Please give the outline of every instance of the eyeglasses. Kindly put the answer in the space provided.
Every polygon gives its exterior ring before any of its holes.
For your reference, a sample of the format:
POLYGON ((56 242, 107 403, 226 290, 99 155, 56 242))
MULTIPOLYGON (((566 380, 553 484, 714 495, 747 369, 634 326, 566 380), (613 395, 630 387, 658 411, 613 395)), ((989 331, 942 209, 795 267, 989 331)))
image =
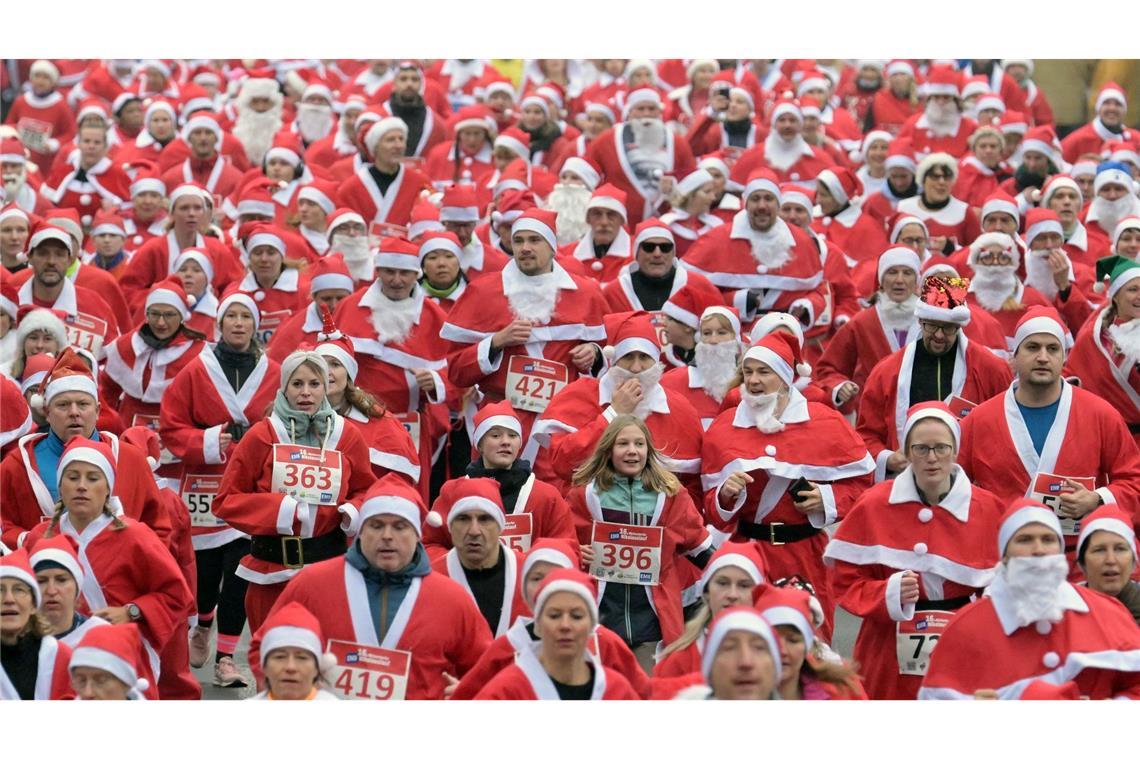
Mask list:
POLYGON ((904 246, 910 247, 925 246, 926 242, 926 238, 922 237, 903 237, 898 239, 898 243, 904 246))
POLYGON ((165 322, 169 323, 181 318, 181 315, 177 312, 172 311, 168 312, 162 312, 147 310, 146 313, 147 319, 156 322, 165 322))
POLYGON ((924 333, 932 336, 940 333, 947 337, 955 335, 959 331, 959 326, 952 324, 937 324, 929 322, 921 322, 924 333))
POLYGON ((667 254, 672 252, 674 249, 674 244, 670 242, 655 243, 653 242, 643 242, 640 246, 641 250, 648 253, 652 253, 656 251, 660 251, 667 254))
POLYGON ((999 253, 989 252, 979 254, 977 258, 978 262, 984 265, 1007 265, 1012 264, 1012 257, 1007 253, 1003 252, 999 253))
POLYGON ((926 174, 926 178, 927 178, 939 181, 948 181, 952 179, 953 175, 949 173, 941 172, 935 172, 933 171, 926 174))
POLYGON ((917 458, 927 458, 932 451, 939 458, 943 458, 951 454, 953 450, 953 445, 942 443, 933 445, 921 444, 914 444, 910 446, 910 450, 913 456, 917 458))

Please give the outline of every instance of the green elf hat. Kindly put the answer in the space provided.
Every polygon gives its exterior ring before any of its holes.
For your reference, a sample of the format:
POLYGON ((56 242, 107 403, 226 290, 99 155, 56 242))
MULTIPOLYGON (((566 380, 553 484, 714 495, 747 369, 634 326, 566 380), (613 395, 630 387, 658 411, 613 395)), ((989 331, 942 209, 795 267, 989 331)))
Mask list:
POLYGON ((1118 254, 1098 259, 1096 266, 1097 283, 1094 287, 1095 292, 1104 292, 1107 288, 1109 300, 1129 281, 1136 278, 1140 278, 1140 264, 1133 260, 1118 254))

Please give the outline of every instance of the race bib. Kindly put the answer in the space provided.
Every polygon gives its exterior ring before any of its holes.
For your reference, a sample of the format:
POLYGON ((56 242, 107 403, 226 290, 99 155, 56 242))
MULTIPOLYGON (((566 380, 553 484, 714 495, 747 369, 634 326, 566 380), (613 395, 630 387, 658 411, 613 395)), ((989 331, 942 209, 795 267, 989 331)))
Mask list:
POLYGON ((947 403, 948 407, 952 414, 959 419, 964 419, 967 415, 977 404, 973 402, 956 395, 952 395, 947 403))
POLYGON ((418 450, 420 443, 420 432, 421 422, 419 412, 405 412, 407 413, 394 414, 395 419, 400 422, 408 433, 418 450))
POLYGON ((569 371, 566 365, 559 362, 519 355, 515 355, 509 359, 506 387, 506 398, 514 409, 539 413, 545 410, 556 393, 568 384, 569 371))
POLYGON ((271 491, 290 495, 299 501, 320 506, 335 506, 340 493, 342 474, 342 454, 336 450, 286 444, 274 444, 271 491))
POLYGON ((928 668, 931 655, 940 637, 953 617, 954 611, 927 610, 916 613, 911 621, 899 621, 896 625, 896 652, 900 675, 924 676, 928 668))
POLYGON ((30 117, 23 117, 17 123, 16 128, 22 143, 29 149, 38 152, 48 152, 48 144, 54 127, 51 123, 30 117))
POLYGON ((262 312, 260 317, 257 334, 263 345, 267 345, 278 327, 291 316, 291 312, 287 310, 279 310, 281 311, 262 312))
POLYGON ((159 428, 159 416, 137 413, 132 416, 131 427, 137 426, 146 427, 157 432, 159 428))
POLYGON ((377 245, 380 239, 388 237, 401 238, 406 238, 409 230, 407 226, 384 222, 373 222, 370 227, 370 236, 374 241, 373 246, 377 245))
POLYGON ((532 541, 533 521, 531 513, 520 513, 522 514, 505 515, 505 526, 500 535, 502 541, 509 547, 524 554, 530 551, 532 541))
POLYGON ((669 344, 668 336, 665 329, 666 321, 666 315, 662 312, 650 312, 651 322, 656 331, 660 345, 664 347, 669 344))
POLYGON ((343 698, 358 700, 405 700, 412 656, 411 652, 373 647, 353 642, 331 639, 328 643, 328 652, 334 655, 336 662, 329 679, 343 698))
POLYGON ((1063 476, 1047 473, 1038 473, 1034 480, 1033 489, 1030 498, 1037 500, 1055 512, 1058 516, 1064 536, 1077 536, 1080 532, 1080 521, 1062 517, 1059 511, 1061 504, 1060 495, 1064 493, 1072 493, 1075 489, 1065 482, 1066 477, 1081 484, 1091 491, 1095 486, 1095 478, 1063 476))
POLYGON ((593 522, 592 546, 595 557, 590 566, 590 573, 600 580, 643 586, 655 586, 659 584, 661 571, 661 554, 664 533, 663 528, 650 526, 633 526, 602 522, 593 522))
POLYGON ((88 351, 98 359, 107 331, 107 323, 103 320, 83 313, 79 313, 73 317, 69 316, 65 318, 64 323, 68 341, 73 347, 88 351))
POLYGON ((210 475, 188 474, 183 477, 180 487, 180 495, 189 512, 192 527, 209 528, 224 526, 225 522, 215 517, 212 512, 212 502, 219 491, 222 475, 210 475))

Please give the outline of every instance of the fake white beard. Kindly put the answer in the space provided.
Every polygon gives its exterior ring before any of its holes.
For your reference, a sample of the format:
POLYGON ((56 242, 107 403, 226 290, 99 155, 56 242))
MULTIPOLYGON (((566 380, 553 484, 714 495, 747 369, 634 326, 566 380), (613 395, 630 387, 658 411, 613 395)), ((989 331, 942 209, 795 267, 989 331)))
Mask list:
POLYGON ((1140 362, 1140 319, 1133 319, 1128 322, 1108 327, 1108 334, 1116 346, 1128 361, 1129 365, 1140 362))
POLYGON ((374 277, 374 270, 368 238, 361 236, 355 237, 334 233, 330 245, 329 254, 340 252, 349 271, 354 280, 361 281, 371 281, 374 277))
POLYGON ((1026 271, 1025 284, 1035 289, 1051 301, 1057 296, 1059 290, 1053 279, 1052 271, 1047 260, 1050 250, 1027 251, 1025 263, 1026 271))
POLYGON ((794 239, 786 225, 777 220, 766 232, 757 232, 753 230, 750 239, 752 256, 757 263, 772 269, 777 269, 781 267, 791 259, 791 249, 794 244, 794 239))
POLYGON ((240 112, 235 123, 232 133, 242 144, 251 163, 260 164, 272 143, 274 134, 281 128, 280 107, 279 105, 263 113, 259 113, 249 108, 240 112))
POLYGON ((764 145, 764 159, 769 166, 780 171, 786 171, 805 156, 806 140, 799 134, 791 141, 784 140, 774 131, 766 137, 764 145))
POLYGON ((297 122, 299 131, 305 142, 311 143, 328 135, 334 124, 331 107, 313 103, 301 103, 297 108, 297 122))
POLYGON ((552 272, 534 276, 518 275, 521 282, 512 286, 504 284, 504 292, 514 316, 520 319, 528 320, 541 324, 547 324, 554 315, 560 290, 552 272))
POLYGON ((592 193, 586 186, 557 183, 546 200, 546 207, 557 212, 557 240, 560 245, 578 241, 589 232, 590 228, 586 221, 587 207, 592 193))
POLYGON ((1110 235, 1120 220, 1130 215, 1140 213, 1140 203, 1134 195, 1126 194, 1119 198, 1111 201, 1099 196, 1095 197, 1090 206, 1090 213, 1094 214, 1096 223, 1110 235))
POLYGON ((915 323, 915 310, 919 299, 917 295, 912 293, 902 303, 896 303, 883 293, 875 304, 883 323, 892 330, 908 330, 915 323))
POLYGON ((650 407, 650 392, 658 386, 665 367, 660 363, 656 363, 651 367, 639 373, 634 373, 622 367, 615 365, 608 369, 607 373, 612 377, 612 388, 616 389, 630 379, 637 379, 642 391, 642 401, 633 409, 632 414, 640 419, 645 420, 651 412, 650 407))
POLYGON ((643 118, 630 121, 631 130, 636 142, 637 149, 650 153, 663 152, 666 146, 666 128, 662 119, 656 118, 643 118))
POLYGON ((381 308, 371 310, 370 321, 381 343, 402 343, 410 333, 419 314, 419 305, 414 297, 410 297, 396 301, 392 300, 380 291, 381 308))
POLYGON ((745 387, 741 385, 741 403, 746 404, 751 411, 755 427, 761 432, 770 434, 784 430, 785 426, 776 416, 775 411, 780 396, 779 392, 763 394, 751 394, 745 387))
POLYGON ((1039 621, 1058 622, 1063 618, 1064 610, 1060 602, 1060 593, 1069 571, 1068 562, 1064 553, 1039 557, 1013 557, 1002 563, 997 570, 998 581, 1007 589, 1014 604, 1018 626, 1030 625, 1039 621))
POLYGON ((26 182, 26 168, 22 167, 18 172, 4 174, 2 178, 5 197, 14 202, 19 192, 26 182))
POLYGON ((960 114, 955 106, 944 106, 931 100, 925 104, 924 112, 928 122, 930 132, 936 136, 949 136, 955 132, 960 120, 960 114))
POLYGON ((974 269, 975 275, 970 288, 980 305, 987 310, 992 312, 1000 310, 1006 301, 1013 295, 1016 285, 1016 265, 1002 266, 985 266, 979 265, 974 269))
POLYGON ((734 379, 739 359, 740 343, 735 340, 714 344, 696 342, 694 358, 696 366, 700 371, 703 390, 718 402, 722 401, 727 393, 729 383, 734 379))

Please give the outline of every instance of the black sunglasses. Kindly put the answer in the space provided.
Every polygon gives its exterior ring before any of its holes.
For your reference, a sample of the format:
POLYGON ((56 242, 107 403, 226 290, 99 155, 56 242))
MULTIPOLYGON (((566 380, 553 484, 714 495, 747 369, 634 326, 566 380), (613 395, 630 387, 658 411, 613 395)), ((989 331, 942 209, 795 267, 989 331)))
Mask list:
POLYGON ((648 253, 652 253, 659 250, 663 253, 671 253, 674 249, 674 244, 670 242, 663 242, 659 243, 651 242, 644 242, 639 246, 642 250, 648 253))

